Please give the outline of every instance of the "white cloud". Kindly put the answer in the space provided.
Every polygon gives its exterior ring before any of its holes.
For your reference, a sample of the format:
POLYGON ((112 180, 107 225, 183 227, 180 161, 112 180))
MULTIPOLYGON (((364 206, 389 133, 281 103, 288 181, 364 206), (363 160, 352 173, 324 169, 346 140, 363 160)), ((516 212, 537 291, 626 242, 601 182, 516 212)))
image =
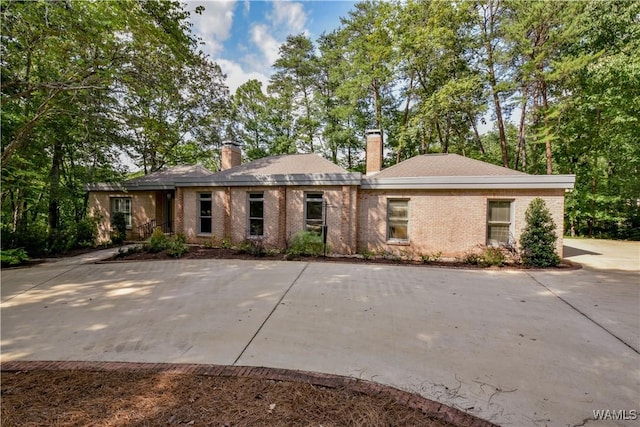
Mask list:
POLYGON ((260 50, 268 62, 267 67, 269 67, 277 60, 279 53, 279 49, 281 42, 276 39, 270 32, 270 28, 263 24, 255 24, 251 26, 251 39, 260 50))
POLYGON ((302 4, 301 3, 285 1, 275 1, 273 4, 273 14, 271 17, 273 20, 273 26, 277 27, 284 24, 290 34, 298 34, 305 31, 305 26, 307 21, 307 17, 302 4))
POLYGON ((202 49, 213 57, 217 56, 223 49, 223 42, 229 38, 231 34, 231 28, 233 23, 236 0, 231 0, 205 1, 191 0, 187 2, 187 10, 191 13, 190 20, 193 25, 192 31, 201 37, 205 44, 202 49), (205 9, 202 14, 195 14, 195 8, 202 5, 205 9))
POLYGON ((255 71, 247 71, 243 69, 241 65, 236 62, 224 59, 219 59, 215 62, 219 64, 222 70, 227 76, 226 83, 228 86, 231 93, 234 94, 237 88, 251 79, 255 79, 262 82, 263 91, 266 91, 266 87, 268 84, 269 77, 265 74, 255 71))
POLYGON ((236 4, 240 7, 237 19, 249 19, 252 6, 249 0, 187 0, 187 8, 191 13, 192 31, 206 43, 200 47, 206 53, 210 55, 212 60, 218 63, 227 77, 226 82, 232 94, 241 85, 250 79, 256 79, 262 82, 265 90, 272 71, 271 65, 278 59, 280 46, 290 34, 310 33, 306 27, 308 19, 303 3, 291 1, 273 1, 270 6, 270 10, 249 25, 249 33, 243 41, 234 41, 234 52, 224 50, 231 37, 238 38, 232 34, 236 4), (202 15, 196 14, 194 9, 201 4, 205 9, 202 15))
POLYGON ((307 16, 302 3, 286 1, 273 1, 271 12, 266 14, 267 21, 262 23, 252 23, 250 30, 250 39, 263 55, 264 60, 258 60, 254 57, 247 57, 243 59, 245 63, 255 69, 260 70, 265 69, 270 74, 270 68, 278 58, 280 45, 285 42, 287 36, 291 34, 309 33, 306 28, 307 20, 307 16))

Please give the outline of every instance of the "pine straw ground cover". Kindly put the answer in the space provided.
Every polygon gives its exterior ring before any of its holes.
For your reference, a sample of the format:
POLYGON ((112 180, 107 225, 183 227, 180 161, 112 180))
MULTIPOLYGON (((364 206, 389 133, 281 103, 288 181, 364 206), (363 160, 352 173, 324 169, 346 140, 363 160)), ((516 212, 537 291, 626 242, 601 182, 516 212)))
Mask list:
POLYGON ((342 389, 333 389, 293 382, 155 372, 101 372, 77 370, 61 371, 36 370, 16 372, 1 372, 1 423, 3 427, 20 426, 152 426, 160 425, 233 426, 409 426, 443 427, 451 425, 430 418, 417 409, 412 409, 387 398, 369 396, 342 389))

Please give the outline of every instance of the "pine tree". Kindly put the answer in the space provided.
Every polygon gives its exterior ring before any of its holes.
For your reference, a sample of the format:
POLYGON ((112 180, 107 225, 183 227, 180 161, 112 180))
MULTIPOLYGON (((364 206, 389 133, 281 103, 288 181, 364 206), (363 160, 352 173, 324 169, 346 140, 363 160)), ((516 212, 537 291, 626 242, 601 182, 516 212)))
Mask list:
POLYGON ((559 264, 560 260, 559 256, 555 253, 555 244, 557 237, 555 232, 556 226, 544 201, 540 198, 536 198, 530 204, 525 213, 526 226, 520 238, 520 247, 524 264, 536 267, 544 267, 555 266, 559 264))

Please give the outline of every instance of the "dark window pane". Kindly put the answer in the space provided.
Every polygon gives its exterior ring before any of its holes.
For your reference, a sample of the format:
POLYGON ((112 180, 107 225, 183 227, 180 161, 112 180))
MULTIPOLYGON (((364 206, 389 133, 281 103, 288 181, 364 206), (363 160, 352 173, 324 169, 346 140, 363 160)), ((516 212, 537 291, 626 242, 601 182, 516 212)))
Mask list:
POLYGON ((201 200, 200 205, 200 216, 203 217, 207 216, 210 217, 211 215, 212 202, 211 201, 201 200))
POLYGON ((250 201, 249 206, 249 211, 250 209, 249 216, 252 218, 263 218, 264 213, 263 210, 264 206, 262 201, 250 201))
POLYGON ((307 202, 307 219, 311 220, 315 219, 316 220, 322 220, 322 202, 317 202, 313 201, 315 202, 307 202))
POLYGON ((404 240, 408 240, 408 228, 405 221, 405 223, 390 223, 389 230, 389 238, 391 239, 404 240))
POLYGON ((264 233, 264 221, 261 219, 250 219, 250 221, 249 232, 251 236, 262 236, 264 233))
POLYGON ((389 201, 389 219, 407 219, 408 215, 408 201, 389 201))
POLYGON ((209 218, 200 218, 200 233, 211 233, 212 231, 212 220, 209 216, 209 218))
POLYGON ((308 221, 306 225, 306 231, 312 232, 321 235, 322 233, 322 222, 320 221, 308 221))
POLYGON ((510 222, 510 202, 490 202, 489 207, 489 221, 494 222, 510 222))
POLYGON ((488 239, 490 244, 509 243, 509 225, 489 225, 488 239))

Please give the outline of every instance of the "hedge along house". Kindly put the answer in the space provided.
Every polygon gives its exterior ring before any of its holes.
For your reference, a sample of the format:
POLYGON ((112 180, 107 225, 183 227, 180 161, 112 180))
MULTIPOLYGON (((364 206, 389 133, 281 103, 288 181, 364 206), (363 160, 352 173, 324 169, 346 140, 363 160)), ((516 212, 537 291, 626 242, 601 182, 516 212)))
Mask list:
POLYGON ((321 232, 323 224, 327 226, 327 240, 334 253, 350 254, 362 251, 417 255, 439 252, 446 256, 460 255, 480 245, 516 243, 525 225, 524 213, 532 199, 539 197, 545 201, 557 226, 557 251, 562 256, 562 237, 564 218, 564 192, 574 187, 575 175, 531 175, 453 154, 437 154, 417 156, 382 170, 382 139, 379 131, 369 131, 367 135, 367 174, 351 173, 315 154, 298 154, 266 157, 242 165, 239 147, 224 145, 222 152, 222 171, 214 173, 199 166, 176 167, 125 182, 121 185, 95 184, 88 186, 91 213, 100 217, 100 241, 108 240, 112 212, 124 211, 130 227, 130 238, 146 237, 154 225, 164 225, 164 231, 184 233, 192 243, 226 239, 234 244, 253 239, 261 241, 266 247, 285 248, 293 235, 302 230, 321 232))

